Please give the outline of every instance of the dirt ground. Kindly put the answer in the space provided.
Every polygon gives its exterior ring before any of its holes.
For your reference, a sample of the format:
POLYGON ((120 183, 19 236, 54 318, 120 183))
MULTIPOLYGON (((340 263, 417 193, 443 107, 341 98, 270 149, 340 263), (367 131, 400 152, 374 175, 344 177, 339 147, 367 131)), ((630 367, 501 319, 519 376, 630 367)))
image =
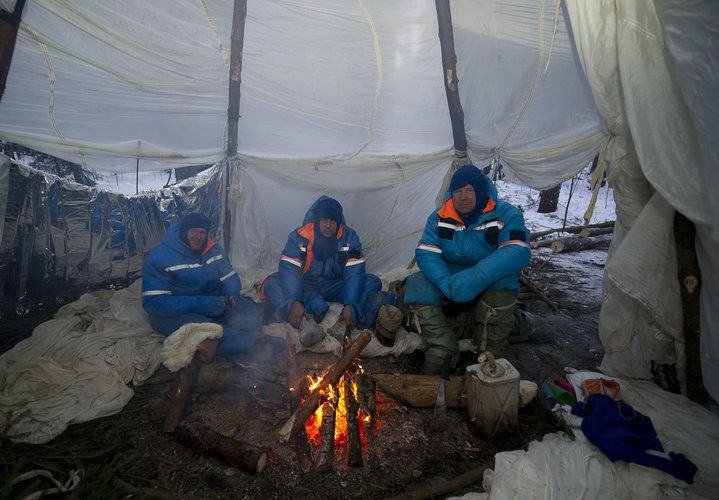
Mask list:
MULTIPOLYGON (((250 472, 247 467, 213 454, 211 449, 198 450, 179 442, 177 435, 163 431, 163 423, 168 411, 174 378, 161 368, 145 385, 135 388, 135 395, 121 413, 70 427, 65 433, 46 445, 15 444, 3 439, 0 460, 3 479, 0 498, 18 498, 52 484, 42 478, 11 485, 9 480, 30 469, 49 469, 63 483, 71 470, 84 470, 80 483, 72 492, 54 497, 69 498, 387 498, 440 485, 451 479, 484 466, 492 467, 494 454, 504 450, 525 449, 531 440, 540 440, 544 434, 565 429, 548 410, 541 390, 531 403, 520 409, 518 432, 489 439, 474 434, 468 424, 466 409, 447 409, 448 429, 440 434, 429 431, 433 409, 408 407, 378 390, 377 395, 377 424, 371 432, 366 432, 362 466, 351 467, 346 464, 346 445, 338 444, 330 470, 303 469, 293 440, 284 445, 278 441, 278 431, 291 415, 289 408, 285 362, 279 359, 272 366, 263 368, 246 361, 221 361, 203 370, 192 394, 184 420, 223 435, 224 441, 241 442, 268 454, 261 473, 250 472), (209 372, 237 375, 236 380, 213 379, 209 372)), ((528 272, 532 282, 543 285, 556 308, 540 299, 524 300, 522 307, 545 318, 554 327, 554 341, 542 344, 528 342, 512 344, 505 356, 520 373, 521 378, 538 384, 562 376, 564 367, 596 370, 604 353, 596 331, 601 299, 599 287, 606 250, 589 250, 568 259, 536 251, 528 272)), ((369 373, 419 373, 423 357, 422 351, 403 356, 361 359, 362 367, 369 373)), ((334 359, 305 352, 298 354, 298 364, 307 371, 318 371, 334 359)), ((475 480, 454 490, 454 495, 481 490, 481 480, 475 480)), ((29 325, 15 324, 6 316, 6 331, 18 333, 29 325)), ((477 355, 467 352, 462 355, 462 365, 475 364, 477 355)))

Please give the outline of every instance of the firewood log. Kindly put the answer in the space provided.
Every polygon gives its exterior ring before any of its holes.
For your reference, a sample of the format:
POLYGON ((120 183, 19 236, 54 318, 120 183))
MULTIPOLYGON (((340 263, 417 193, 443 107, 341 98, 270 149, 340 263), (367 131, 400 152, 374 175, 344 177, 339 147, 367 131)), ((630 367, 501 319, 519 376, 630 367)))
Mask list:
POLYGON ((185 421, 181 421, 175 430, 174 437, 182 444, 197 451, 205 452, 230 464, 235 465, 250 473, 259 473, 265 468, 267 457, 267 452, 243 441, 225 436, 198 423, 192 423, 185 421))
POLYGON ((172 433, 184 417, 186 409, 191 399, 191 395, 197 380, 201 365, 198 355, 196 353, 189 365, 181 369, 176 375, 175 382, 171 391, 171 397, 170 408, 165 418, 163 429, 165 432, 172 433))
POLYGON ((603 244, 607 243, 612 239, 606 235, 600 235, 602 236, 582 238, 583 237, 565 239, 561 241, 555 241, 551 246, 553 253, 563 253, 596 248, 603 244))
POLYGON ((295 412, 279 431, 279 439, 281 443, 285 443, 302 427, 316 410, 325 398, 325 392, 329 386, 337 384, 341 377, 370 341, 373 333, 369 330, 364 330, 357 338, 352 345, 342 356, 338 361, 329 367, 323 375, 320 384, 312 391, 295 412))
POLYGON ((610 227, 596 228, 586 228, 580 231, 579 235, 584 238, 589 237, 607 234, 612 234, 614 230, 614 226, 610 227))

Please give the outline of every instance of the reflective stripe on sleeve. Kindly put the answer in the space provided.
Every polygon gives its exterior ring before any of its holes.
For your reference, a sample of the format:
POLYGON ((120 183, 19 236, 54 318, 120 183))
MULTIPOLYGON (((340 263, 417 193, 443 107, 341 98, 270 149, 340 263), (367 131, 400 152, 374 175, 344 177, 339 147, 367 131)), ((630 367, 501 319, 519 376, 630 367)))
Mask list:
POLYGON ((171 290, 150 290, 142 292, 142 296, 146 296, 165 295, 172 295, 172 294, 171 290))
POLYGON ((185 269, 189 269, 202 267, 202 264, 198 264, 194 263, 196 264, 181 264, 179 265, 166 267, 165 270, 169 272, 174 271, 185 269))
POLYGON ((236 273, 234 270, 224 276, 220 278, 220 281, 224 281, 230 277, 236 274, 236 273))
POLYGON ((298 267, 302 267, 302 263, 301 260, 292 258, 285 255, 282 255, 280 260, 283 261, 287 262, 298 267))
POLYGON ((437 227, 449 228, 450 229, 457 231, 465 231, 466 227, 463 225, 456 225, 444 222, 439 221, 438 223, 437 221, 437 227))
POLYGON ((365 263, 365 258, 360 258, 356 259, 348 259, 345 265, 346 267, 353 266, 359 264, 365 263))
POLYGON ((442 254, 442 250, 439 247, 431 245, 420 243, 416 246, 418 250, 423 250, 439 254, 442 254))
POLYGON ((209 259, 208 259, 206 263, 209 264, 215 261, 222 259, 222 255, 217 255, 213 257, 209 259))
POLYGON ((500 248, 507 245, 516 245, 524 247, 531 249, 530 245, 524 241, 520 240, 510 240, 499 245, 498 248, 500 248))

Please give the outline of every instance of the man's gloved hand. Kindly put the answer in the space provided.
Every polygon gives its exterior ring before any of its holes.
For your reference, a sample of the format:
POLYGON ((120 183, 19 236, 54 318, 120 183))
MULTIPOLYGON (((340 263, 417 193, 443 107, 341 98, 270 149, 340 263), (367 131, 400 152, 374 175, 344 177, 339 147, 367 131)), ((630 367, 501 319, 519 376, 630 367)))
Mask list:
POLYGON ((298 328, 300 323, 306 312, 303 304, 299 301, 295 300, 292 304, 289 312, 288 321, 293 327, 298 328))
POLYGON ((352 315, 352 308, 350 304, 345 304, 343 308, 342 314, 338 320, 343 321, 348 325, 354 327, 357 323, 357 321, 354 321, 352 315))

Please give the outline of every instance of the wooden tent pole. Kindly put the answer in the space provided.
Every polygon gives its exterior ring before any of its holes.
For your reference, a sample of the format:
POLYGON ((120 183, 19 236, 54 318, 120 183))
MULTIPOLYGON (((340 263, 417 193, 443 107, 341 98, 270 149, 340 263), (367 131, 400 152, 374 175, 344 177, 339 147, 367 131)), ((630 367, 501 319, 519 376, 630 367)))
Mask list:
POLYGON ((26 0, 17 0, 12 13, 0 9, 0 101, 6 87, 6 83, 11 63, 22 13, 26 0))
MULTIPOLYGON (((227 117, 227 137, 226 158, 233 158, 237 156, 238 142, 238 127, 241 90, 241 75, 245 25, 247 10, 247 0, 234 0, 231 38, 228 106, 227 117)), ((230 179, 231 170, 227 163, 224 187, 225 191, 225 206, 223 222, 223 231, 225 250, 229 249, 231 238, 231 215, 229 199, 230 179)))
POLYGON ((454 43, 450 4, 449 0, 435 0, 438 22, 439 34, 444 74, 444 83, 451 120, 455 153, 455 161, 467 162, 467 145, 464 122, 464 114, 458 91, 458 81, 456 69, 457 60, 454 43))
POLYGON ((673 229, 675 241, 678 276, 682 306, 683 320, 683 328, 685 343, 685 371, 688 399, 708 408, 709 396, 704 386, 701 367, 700 338, 700 305, 701 275, 695 248, 696 227, 689 219, 682 214, 675 212, 673 229))

